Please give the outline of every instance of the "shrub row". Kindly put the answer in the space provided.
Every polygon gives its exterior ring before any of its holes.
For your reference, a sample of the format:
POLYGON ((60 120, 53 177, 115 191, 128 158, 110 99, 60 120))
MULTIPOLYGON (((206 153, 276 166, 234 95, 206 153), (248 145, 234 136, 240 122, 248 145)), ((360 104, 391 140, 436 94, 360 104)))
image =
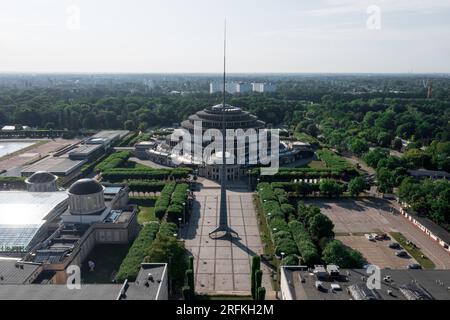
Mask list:
POLYGON ((109 157, 110 153, 107 153, 101 156, 97 159, 91 162, 84 165, 83 166, 81 170, 83 176, 86 176, 92 172, 93 172, 97 165, 98 165, 102 162, 108 157, 109 157))
POLYGON ((291 233, 296 244, 299 252, 302 258, 302 263, 311 266, 319 260, 319 255, 316 247, 313 242, 309 233, 305 228, 301 222, 297 221, 292 221, 288 224, 291 233))
POLYGON ((26 188, 25 179, 24 177, 13 177, 4 176, 0 177, 0 189, 4 188, 7 189, 24 189, 26 188))
POLYGON ((155 204, 155 208, 154 212, 156 217, 161 220, 165 216, 167 211, 170 204, 172 194, 175 190, 176 184, 175 182, 171 182, 166 184, 162 190, 160 195, 157 200, 155 204))
POLYGON ((176 224, 175 223, 163 222, 162 222, 159 229, 159 234, 166 236, 170 236, 172 237, 176 234, 178 233, 178 228, 176 224))
POLYGON ((129 151, 120 151, 122 152, 117 152, 110 155, 96 166, 94 170, 98 172, 98 171, 102 171, 102 172, 107 170, 116 168, 120 166, 126 162, 129 158, 131 156, 131 152, 129 151))
POLYGON ((131 180, 127 183, 131 191, 142 192, 158 192, 162 191, 166 183, 161 181, 153 181, 135 180, 131 180))
POLYGON ((182 184, 177 184, 173 193, 171 197, 170 205, 167 211, 168 216, 168 220, 174 222, 176 221, 183 216, 183 211, 184 209, 183 202, 186 206, 188 195, 187 190, 189 189, 189 185, 184 183, 182 184))
POLYGON ((138 236, 133 243, 126 257, 122 262, 118 272, 116 276, 116 281, 122 282, 126 279, 129 279, 130 281, 134 281, 138 273, 140 266, 148 252, 149 249, 158 232, 159 228, 159 223, 154 222, 148 224, 143 227, 138 236))
POLYGON ((165 169, 157 169, 123 168, 116 168, 107 170, 102 173, 102 179, 113 182, 121 182, 127 180, 157 180, 180 179, 186 179, 193 170, 189 168, 165 169))
POLYGON ((254 175, 259 176, 259 179, 264 182, 287 181, 291 181, 295 179, 314 179, 327 178, 340 179, 347 180, 358 175, 358 173, 355 168, 344 169, 322 168, 314 169, 316 168, 280 168, 278 172, 274 175, 260 175, 260 169, 256 167, 251 174, 254 175))
POLYGON ((119 147, 125 147, 129 146, 131 141, 136 138, 137 135, 138 137, 138 133, 136 132, 132 132, 123 138, 117 145, 119 147))

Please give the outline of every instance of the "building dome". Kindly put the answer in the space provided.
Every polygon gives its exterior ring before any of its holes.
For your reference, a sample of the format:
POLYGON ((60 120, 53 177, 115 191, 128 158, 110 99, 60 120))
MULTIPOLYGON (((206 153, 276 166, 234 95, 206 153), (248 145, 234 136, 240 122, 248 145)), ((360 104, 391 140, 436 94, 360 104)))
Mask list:
POLYGON ((91 179, 82 179, 77 181, 70 187, 68 191, 69 195, 69 210, 71 214, 79 215, 92 214, 97 214, 103 212, 105 208, 104 193, 104 187, 100 183, 95 180, 91 179))
POLYGON ((93 179, 81 179, 72 184, 68 191, 70 194, 75 195, 88 195, 97 193, 103 191, 104 188, 100 183, 93 179))
POLYGON ((28 191, 33 192, 52 192, 57 191, 57 187, 56 182, 58 177, 48 172, 42 171, 38 171, 40 172, 36 172, 32 175, 25 181, 27 186, 28 191))
POLYGON ((193 132, 195 122, 200 121, 202 122, 202 127, 203 131, 213 128, 218 129, 222 129, 222 122, 223 114, 225 118, 226 129, 250 129, 250 128, 258 130, 263 128, 267 125, 255 116, 246 111, 244 111, 240 108, 227 104, 219 104, 208 108, 207 108, 192 115, 185 121, 182 122, 181 126, 188 131, 193 132))

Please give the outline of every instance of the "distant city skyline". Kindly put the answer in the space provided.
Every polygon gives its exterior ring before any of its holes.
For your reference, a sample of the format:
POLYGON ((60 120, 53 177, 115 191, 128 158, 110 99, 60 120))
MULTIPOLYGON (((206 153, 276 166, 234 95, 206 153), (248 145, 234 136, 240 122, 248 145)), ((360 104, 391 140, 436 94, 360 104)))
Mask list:
POLYGON ((450 37, 450 0, 321 0, 317 1, 287 0, 280 1, 270 0, 225 1, 205 0, 127 0, 37 0, 33 1, 17 0, 13 2, 3 1, 0 5, 0 72, 39 73, 219 73, 222 66, 222 31, 224 17, 228 22, 228 71, 235 74, 246 73, 449 73, 450 37))

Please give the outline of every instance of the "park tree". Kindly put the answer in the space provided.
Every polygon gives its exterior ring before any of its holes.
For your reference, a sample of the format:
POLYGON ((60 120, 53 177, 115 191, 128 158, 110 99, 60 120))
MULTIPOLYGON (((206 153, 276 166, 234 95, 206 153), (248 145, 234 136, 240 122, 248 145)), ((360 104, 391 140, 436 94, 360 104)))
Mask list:
POLYGON ((326 245, 322 253, 322 258, 326 264, 334 264, 342 268, 361 268, 364 264, 365 261, 362 255, 357 251, 350 248, 346 246, 341 242, 337 240, 332 240, 326 245))
POLYGON ((331 179, 322 179, 320 183, 319 187, 321 194, 322 194, 328 197, 338 196, 342 194, 344 190, 342 185, 336 181, 331 179))
POLYGON ((368 143, 363 139, 358 138, 354 138, 350 140, 349 145, 349 150, 357 155, 361 155, 369 150, 368 143))
POLYGON ((360 176, 354 178, 349 182, 348 186, 348 190, 352 196, 358 196, 360 193, 365 191, 368 187, 368 186, 364 178, 360 176))
POLYGON ((329 238, 334 236, 333 230, 334 226, 333 222, 325 215, 323 214, 317 214, 309 220, 309 226, 308 230, 312 237, 317 240, 323 238, 329 238))
POLYGON ((385 159, 388 155, 389 154, 388 150, 380 148, 376 148, 372 150, 371 150, 364 154, 363 159, 364 162, 368 165, 373 168, 377 168, 378 166, 378 162, 383 159, 385 159))
POLYGON ((169 264, 169 273, 171 278, 182 283, 184 279, 185 273, 187 266, 187 260, 185 255, 185 251, 184 244, 178 241, 175 237, 158 233, 147 255, 146 262, 157 262, 161 263, 163 262, 169 264))

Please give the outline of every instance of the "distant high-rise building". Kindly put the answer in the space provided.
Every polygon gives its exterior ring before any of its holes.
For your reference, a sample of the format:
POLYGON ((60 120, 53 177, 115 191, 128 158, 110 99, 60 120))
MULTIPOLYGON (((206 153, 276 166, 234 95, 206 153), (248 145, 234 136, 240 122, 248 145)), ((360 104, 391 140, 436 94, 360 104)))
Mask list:
POLYGON ((275 84, 267 83, 252 83, 253 88, 253 92, 257 92, 261 93, 268 92, 272 92, 276 91, 277 87, 275 84))
POLYGON ((222 92, 223 88, 222 90, 222 84, 218 82, 211 82, 210 85, 210 94, 213 94, 218 92, 222 92))
POLYGON ((237 84, 238 88, 238 92, 241 93, 248 93, 252 91, 252 85, 250 83, 246 83, 242 82, 237 84))
MULTIPOLYGON (((251 92, 253 88, 251 84, 250 83, 240 82, 229 82, 225 84, 225 89, 227 93, 232 94, 243 93, 247 93, 251 92)), ((222 92, 223 88, 223 84, 216 82, 211 82, 210 85, 210 93, 213 94, 215 93, 222 92)))

